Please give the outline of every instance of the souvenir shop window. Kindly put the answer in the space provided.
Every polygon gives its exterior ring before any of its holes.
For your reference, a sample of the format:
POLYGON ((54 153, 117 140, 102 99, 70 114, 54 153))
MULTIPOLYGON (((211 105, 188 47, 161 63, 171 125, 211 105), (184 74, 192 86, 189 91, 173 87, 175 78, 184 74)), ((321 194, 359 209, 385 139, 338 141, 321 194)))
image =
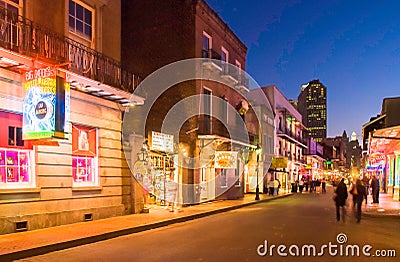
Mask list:
POLYGON ((97 139, 97 129, 83 126, 73 125, 72 128, 72 173, 73 185, 74 187, 97 186, 99 185, 98 172, 97 139))
POLYGON ((35 187, 34 171, 33 150, 24 150, 4 148, 0 148, 0 189, 24 188, 28 188, 35 187))
POLYGON ((225 187, 229 186, 227 184, 227 170, 225 169, 220 169, 219 177, 220 187, 225 187))

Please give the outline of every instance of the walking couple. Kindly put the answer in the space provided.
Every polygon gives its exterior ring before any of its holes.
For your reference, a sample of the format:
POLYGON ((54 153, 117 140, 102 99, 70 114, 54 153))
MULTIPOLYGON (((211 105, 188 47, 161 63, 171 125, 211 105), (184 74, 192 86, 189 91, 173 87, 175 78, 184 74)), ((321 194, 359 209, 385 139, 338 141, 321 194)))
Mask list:
MULTIPOLYGON (((346 211, 345 207, 346 201, 348 197, 347 187, 345 183, 344 182, 344 178, 342 178, 335 191, 334 202, 335 200, 336 210, 336 217, 337 221, 340 221, 341 216, 339 215, 342 215, 342 220, 344 223, 345 219, 346 211), (340 212, 340 209, 342 209, 342 212, 340 212)), ((356 207, 356 211, 355 216, 358 224, 361 220, 361 209, 362 203, 364 199, 365 193, 365 187, 362 183, 361 180, 357 179, 357 180, 351 191, 353 195, 353 202, 356 207)))

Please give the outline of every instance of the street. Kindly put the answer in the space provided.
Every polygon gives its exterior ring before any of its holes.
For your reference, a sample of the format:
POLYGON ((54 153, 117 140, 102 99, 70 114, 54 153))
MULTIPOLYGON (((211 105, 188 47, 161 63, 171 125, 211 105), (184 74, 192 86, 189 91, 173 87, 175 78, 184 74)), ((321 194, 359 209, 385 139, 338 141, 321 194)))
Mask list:
POLYGON ((258 204, 228 212, 169 226, 65 250, 25 259, 19 261, 269 261, 308 261, 315 259, 319 261, 373 261, 398 261, 393 256, 392 250, 396 250, 396 255, 400 257, 400 219, 385 217, 363 217, 360 224, 357 224, 351 210, 351 206, 347 206, 347 214, 345 223, 335 221, 335 209, 332 199, 332 191, 330 187, 327 194, 305 193, 285 198, 258 204), (359 257, 353 256, 347 245, 359 246, 359 257), (307 248, 303 250, 304 245, 317 247, 315 255, 307 248), (377 258, 378 254, 386 254, 393 257, 377 258), (257 248, 264 256, 257 254, 257 248), (278 250, 279 244, 287 248, 282 247, 278 250), (268 247, 265 251, 265 242, 268 247))

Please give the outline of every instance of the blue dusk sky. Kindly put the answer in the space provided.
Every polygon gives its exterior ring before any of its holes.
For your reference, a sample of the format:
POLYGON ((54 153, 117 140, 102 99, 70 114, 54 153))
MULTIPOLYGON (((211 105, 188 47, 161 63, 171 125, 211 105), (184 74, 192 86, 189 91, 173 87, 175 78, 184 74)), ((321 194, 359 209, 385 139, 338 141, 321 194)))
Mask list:
POLYGON ((262 86, 274 83, 288 99, 296 99, 300 91, 300 85, 318 78, 327 88, 327 125, 329 137, 341 135, 345 129, 349 137, 354 130, 360 140, 362 125, 369 121, 370 117, 380 113, 383 98, 400 96, 400 1, 396 0, 387 1, 357 0, 247 0, 205 0, 216 11, 248 48, 246 71, 262 86))

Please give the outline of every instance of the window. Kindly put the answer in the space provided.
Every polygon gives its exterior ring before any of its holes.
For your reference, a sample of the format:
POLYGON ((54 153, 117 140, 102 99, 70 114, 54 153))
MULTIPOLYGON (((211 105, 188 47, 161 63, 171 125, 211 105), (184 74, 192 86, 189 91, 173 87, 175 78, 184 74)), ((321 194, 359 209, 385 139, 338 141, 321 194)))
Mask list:
POLYGON ((98 163, 97 152, 97 130, 94 128, 73 125, 72 132, 72 173, 73 185, 74 187, 89 186, 99 186, 98 172, 98 168, 97 161, 98 163))
POLYGON ((223 47, 221 47, 221 61, 225 62, 229 62, 229 52, 223 47))
POLYGON ((203 131, 207 133, 210 133, 211 131, 211 113, 212 115, 211 108, 211 99, 212 91, 206 88, 203 88, 203 96, 202 94, 203 100, 203 112, 204 116, 203 131))
POLYGON ((8 145, 13 146, 24 146, 24 142, 22 139, 22 128, 18 127, 9 126, 8 129, 8 145))
POLYGON ((0 33, 1 37, 7 41, 12 46, 10 47, 19 45, 18 44, 18 32, 17 27, 18 15, 20 12, 19 0, 0 0, 0 8, 4 9, 5 11, 0 13, 1 27, 2 29, 0 33))
POLYGON ((92 39, 93 23, 93 10, 87 6, 83 4, 78 3, 77 1, 69 0, 69 15, 68 20, 70 31, 91 40, 92 39))
POLYGON ((202 58, 212 58, 211 55, 212 39, 210 35, 209 35, 205 32, 203 32, 202 41, 202 58))
POLYGON ((35 185, 34 177, 33 170, 34 172, 33 162, 33 150, 25 150, 4 148, 0 148, 0 188, 21 188, 34 187, 35 185))
POLYGON ((218 169, 220 170, 219 177, 220 187, 227 187, 227 169, 218 169))

